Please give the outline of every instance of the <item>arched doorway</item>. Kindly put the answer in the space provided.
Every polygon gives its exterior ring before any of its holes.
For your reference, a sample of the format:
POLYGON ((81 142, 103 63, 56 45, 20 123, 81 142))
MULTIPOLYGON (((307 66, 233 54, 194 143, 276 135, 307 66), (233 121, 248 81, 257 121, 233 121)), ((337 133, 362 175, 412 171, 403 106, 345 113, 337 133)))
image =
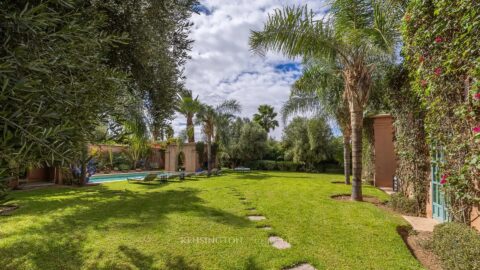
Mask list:
POLYGON ((178 155, 177 160, 177 167, 176 165, 177 170, 180 170, 185 171, 185 155, 182 150, 178 155))

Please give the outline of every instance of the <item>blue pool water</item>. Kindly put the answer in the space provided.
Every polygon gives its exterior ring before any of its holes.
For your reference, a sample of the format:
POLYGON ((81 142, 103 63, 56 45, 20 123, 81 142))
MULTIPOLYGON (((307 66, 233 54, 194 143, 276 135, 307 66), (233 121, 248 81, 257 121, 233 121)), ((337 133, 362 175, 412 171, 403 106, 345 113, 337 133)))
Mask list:
POLYGON ((155 173, 159 175, 163 174, 167 174, 166 173, 157 171, 158 172, 147 172, 129 173, 113 174, 93 175, 88 182, 93 183, 111 182, 118 181, 124 181, 128 179, 142 179, 147 175, 153 173, 155 173))

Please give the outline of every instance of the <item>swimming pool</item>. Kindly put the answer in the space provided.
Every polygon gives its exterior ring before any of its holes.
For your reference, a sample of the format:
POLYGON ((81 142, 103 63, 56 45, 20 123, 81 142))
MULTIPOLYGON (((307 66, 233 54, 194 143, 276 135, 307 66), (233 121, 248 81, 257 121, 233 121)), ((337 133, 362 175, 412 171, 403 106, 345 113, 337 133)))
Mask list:
POLYGON ((158 171, 153 171, 151 172, 140 172, 130 173, 110 174, 94 175, 90 178, 89 182, 92 183, 115 182, 113 181, 124 181, 128 179, 143 179, 146 175, 151 174, 155 174, 159 175, 164 174, 169 174, 164 172, 158 171))

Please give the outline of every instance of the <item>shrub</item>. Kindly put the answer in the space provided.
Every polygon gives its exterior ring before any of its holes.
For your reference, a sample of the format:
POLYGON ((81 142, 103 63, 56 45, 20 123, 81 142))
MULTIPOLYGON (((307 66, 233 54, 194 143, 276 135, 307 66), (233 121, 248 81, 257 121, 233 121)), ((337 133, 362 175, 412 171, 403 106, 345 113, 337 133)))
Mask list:
POLYGON ((389 205, 395 210, 404 214, 413 215, 417 215, 418 211, 417 202, 413 199, 411 199, 407 197, 400 193, 396 193, 396 194, 391 195, 391 200, 389 201, 389 205))
POLYGON ((131 165, 127 164, 119 164, 118 168, 119 168, 120 171, 127 171, 131 169, 131 165))
POLYGON ((445 223, 436 226, 433 235, 433 250, 440 258, 445 269, 456 270, 480 270, 480 236, 477 231, 463 224, 457 223, 445 223))

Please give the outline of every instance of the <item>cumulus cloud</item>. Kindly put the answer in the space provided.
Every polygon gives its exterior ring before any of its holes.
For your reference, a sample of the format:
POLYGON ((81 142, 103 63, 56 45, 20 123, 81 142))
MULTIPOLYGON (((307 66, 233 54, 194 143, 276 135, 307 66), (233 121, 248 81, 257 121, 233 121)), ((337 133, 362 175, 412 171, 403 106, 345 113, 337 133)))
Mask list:
MULTIPOLYGON (((214 105, 218 104, 227 99, 235 99, 239 101, 243 109, 240 116, 251 118, 260 104, 269 104, 275 107, 277 113, 288 98, 291 84, 302 74, 298 59, 288 59, 280 54, 268 53, 264 58, 252 53, 248 43, 251 30, 261 30, 269 14, 276 8, 280 8, 285 5, 306 4, 311 8, 319 12, 327 10, 324 1, 313 0, 300 2, 279 0, 201 0, 201 5, 197 10, 200 14, 194 14, 191 19, 194 24, 190 37, 195 41, 190 59, 185 67, 186 81, 186 86, 199 96, 202 102, 214 105)), ((174 122, 174 127, 177 132, 185 129, 185 120, 179 115, 174 122)), ((269 134, 277 139, 281 137, 283 127, 281 126, 269 134)), ((200 133, 198 127, 196 133, 200 133)))

